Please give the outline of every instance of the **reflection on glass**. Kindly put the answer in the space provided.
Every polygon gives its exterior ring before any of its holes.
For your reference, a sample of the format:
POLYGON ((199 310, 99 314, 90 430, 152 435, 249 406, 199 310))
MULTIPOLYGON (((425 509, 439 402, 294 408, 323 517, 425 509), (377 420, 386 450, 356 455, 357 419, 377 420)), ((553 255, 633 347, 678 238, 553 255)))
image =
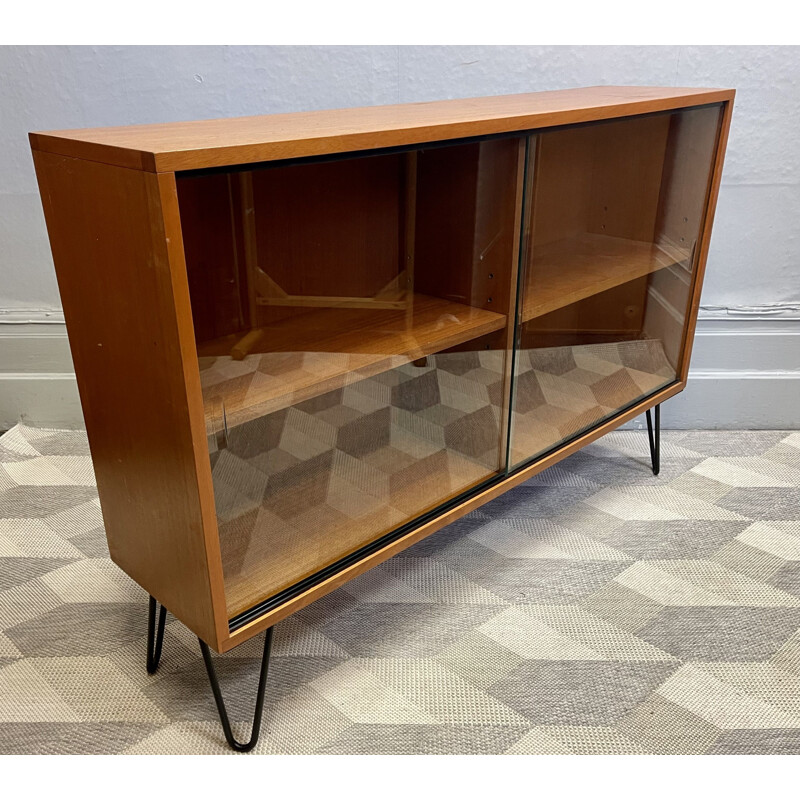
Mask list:
POLYGON ((510 138, 458 146, 179 178, 179 195, 229 611, 234 616, 504 470, 510 382, 509 350, 515 301, 514 270, 520 139, 510 138))
POLYGON ((543 132, 532 138, 529 150, 527 212, 514 387, 510 464, 514 465, 536 457, 677 379, 691 288, 694 254, 701 226, 721 111, 715 106, 543 132))

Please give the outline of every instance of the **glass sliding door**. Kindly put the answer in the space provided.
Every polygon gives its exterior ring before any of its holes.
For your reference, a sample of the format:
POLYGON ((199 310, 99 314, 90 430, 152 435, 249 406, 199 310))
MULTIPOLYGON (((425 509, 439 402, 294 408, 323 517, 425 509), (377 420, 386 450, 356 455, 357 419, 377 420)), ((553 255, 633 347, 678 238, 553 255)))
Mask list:
POLYGON ((524 139, 511 137, 473 143, 322 161, 267 165, 259 169, 178 176, 179 196, 229 612, 232 618, 505 471, 516 278, 524 139))
POLYGON ((510 465, 516 466, 550 450, 676 380, 680 368, 697 245, 708 190, 721 113, 719 105, 546 131, 531 137, 528 161, 529 188, 526 207, 512 420, 510 465))
POLYGON ((680 370, 697 247, 719 127, 720 106, 698 108, 486 140, 379 153, 178 175, 178 191, 229 613, 233 619, 440 507, 540 456, 675 381, 680 370))

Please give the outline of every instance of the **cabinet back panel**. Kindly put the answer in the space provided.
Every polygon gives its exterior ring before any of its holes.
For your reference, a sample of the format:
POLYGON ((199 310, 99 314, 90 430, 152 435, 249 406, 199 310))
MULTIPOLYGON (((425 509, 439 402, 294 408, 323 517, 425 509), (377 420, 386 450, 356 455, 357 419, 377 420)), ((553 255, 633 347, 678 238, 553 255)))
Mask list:
POLYGON ((184 246, 192 305, 194 327, 198 341, 205 341, 238 332, 248 324, 248 313, 241 243, 236 240, 240 233, 233 196, 236 189, 235 176, 223 174, 213 174, 200 177, 183 178, 177 181, 184 246))
POLYGON ((589 225, 591 184, 589 180, 593 170, 592 155, 594 136, 591 128, 576 127, 553 134, 541 134, 535 137, 536 144, 534 161, 535 177, 533 188, 534 197, 528 208, 533 211, 531 234, 537 246, 576 236, 588 230, 589 225))
POLYGON ((402 219, 403 159, 397 155, 323 163, 296 165, 252 172, 253 204, 259 266, 288 294, 369 297, 375 295, 398 274, 402 219))
POLYGON ((418 169, 415 262, 415 285, 420 292, 503 313, 511 313, 516 287, 513 277, 517 173, 520 139, 512 137, 478 143, 424 150, 419 154, 418 169))
POLYGON ((415 284, 420 292, 467 304, 472 303, 475 218, 480 143, 422 151, 418 154, 415 274, 415 284))
POLYGON ((697 184, 710 182, 710 157, 716 146, 719 124, 719 111, 715 108, 701 108, 670 115, 670 133, 666 153, 656 232, 657 238, 679 247, 688 245, 690 250, 694 248, 706 206, 706 193, 697 191, 697 184))
POLYGON ((593 142, 588 226, 586 232, 646 242, 654 238, 665 155, 671 116, 663 115, 600 124, 589 127, 593 142))
POLYGON ((550 333, 566 334, 577 332, 578 337, 585 333, 614 335, 626 333, 637 336, 642 329, 644 315, 648 297, 648 279, 643 277, 612 288, 598 294, 591 295, 577 302, 535 318, 522 327, 520 334, 520 346, 524 348, 529 346, 529 337, 550 333))

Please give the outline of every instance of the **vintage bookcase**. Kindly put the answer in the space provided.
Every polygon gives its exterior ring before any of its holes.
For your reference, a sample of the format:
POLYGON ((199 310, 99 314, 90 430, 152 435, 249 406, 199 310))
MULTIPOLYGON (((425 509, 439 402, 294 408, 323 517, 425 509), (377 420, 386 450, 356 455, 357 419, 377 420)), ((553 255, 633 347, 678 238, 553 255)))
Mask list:
POLYGON ((30 136, 88 433, 111 558, 151 595, 148 668, 157 668, 166 607, 199 637, 227 737, 239 749, 251 748, 258 734, 272 627, 274 623, 646 410, 654 472, 658 472, 658 405, 684 387, 732 107, 732 90, 629 87, 594 88, 405 105, 144 126, 36 133, 30 136), (208 649, 224 652, 267 629, 254 735, 246 745, 233 740, 208 649), (163 605, 156 634, 156 600, 163 605))

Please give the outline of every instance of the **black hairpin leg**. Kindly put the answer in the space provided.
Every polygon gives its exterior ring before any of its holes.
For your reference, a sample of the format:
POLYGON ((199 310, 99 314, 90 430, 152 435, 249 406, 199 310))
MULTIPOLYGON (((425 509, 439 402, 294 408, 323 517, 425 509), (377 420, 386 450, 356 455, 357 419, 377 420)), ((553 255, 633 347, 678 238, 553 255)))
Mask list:
POLYGON ((206 667, 226 740, 233 749, 240 752, 248 752, 256 746, 259 736, 263 711, 266 684, 272 639, 273 629, 268 628, 265 635, 264 649, 259 680, 253 724, 250 740, 246 743, 240 743, 234 738, 226 709, 209 649, 205 642, 199 639, 200 647, 206 667))
POLYGON ((163 605, 161 606, 158 623, 158 629, 156 634, 156 621, 155 623, 157 601, 150 595, 149 602, 148 633, 147 652, 147 672, 151 674, 155 673, 159 664, 162 650, 166 616, 167 610, 163 605))
POLYGON ((655 406, 655 430, 652 421, 650 408, 646 411, 646 415, 648 430, 648 434, 653 474, 658 475, 660 471, 660 404, 655 406))

